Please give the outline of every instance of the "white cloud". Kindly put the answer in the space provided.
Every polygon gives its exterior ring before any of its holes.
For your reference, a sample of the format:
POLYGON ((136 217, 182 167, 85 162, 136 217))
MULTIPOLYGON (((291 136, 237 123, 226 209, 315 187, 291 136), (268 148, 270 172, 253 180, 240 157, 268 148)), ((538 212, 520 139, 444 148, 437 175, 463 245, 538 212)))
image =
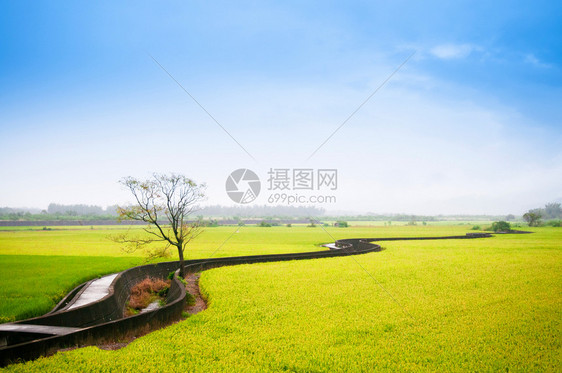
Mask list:
POLYGON ((551 65, 540 61, 534 54, 527 54, 525 57, 524 62, 532 65, 539 68, 548 68, 552 67, 551 65))
POLYGON ((456 59, 465 58, 470 55, 474 51, 480 49, 470 44, 442 44, 434 47, 430 49, 430 53, 434 56, 441 59, 456 59))

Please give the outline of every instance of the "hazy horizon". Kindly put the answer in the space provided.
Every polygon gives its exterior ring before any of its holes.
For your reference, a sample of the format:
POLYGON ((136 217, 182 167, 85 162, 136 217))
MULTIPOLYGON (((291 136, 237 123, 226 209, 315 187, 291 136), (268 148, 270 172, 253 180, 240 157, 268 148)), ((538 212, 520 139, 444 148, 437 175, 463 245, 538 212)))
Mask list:
MULTIPOLYGON (((432 216, 506 216, 511 214, 520 217, 527 211, 515 212, 507 212, 491 214, 481 213, 468 214, 458 213, 442 214, 438 213, 434 214, 416 214, 406 211, 363 211, 341 210, 334 210, 326 209, 320 216, 347 216, 370 215, 380 216, 403 215, 432 216)), ((0 206, 0 209, 5 208, 9 208, 15 210, 28 210, 38 214, 43 210, 47 211, 48 206, 43 207, 33 206, 0 206)), ((229 205, 207 205, 201 206, 202 210, 206 207, 212 206, 210 207, 237 208, 243 209, 246 207, 250 207, 255 205, 246 206, 248 205, 243 206, 235 204, 229 205)), ((102 205, 98 205, 86 203, 77 203, 74 205, 80 205, 100 207, 104 210, 119 204, 102 205)), ((267 206, 273 209, 280 207, 281 208, 286 207, 283 205, 257 205, 257 207, 267 206)), ((549 203, 562 203, 562 199, 546 202, 549 203)), ((535 208, 542 208, 547 203, 534 207, 535 208)), ((218 216, 229 216, 229 214, 219 215, 218 216)), ((192 215, 195 216, 199 213, 197 212, 192 215)))

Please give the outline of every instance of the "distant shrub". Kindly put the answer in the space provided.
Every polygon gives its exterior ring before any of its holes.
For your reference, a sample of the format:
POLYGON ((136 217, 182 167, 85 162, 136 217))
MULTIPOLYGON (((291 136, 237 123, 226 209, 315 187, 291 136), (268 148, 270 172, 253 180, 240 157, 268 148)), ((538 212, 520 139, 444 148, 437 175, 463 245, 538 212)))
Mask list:
POLYGON ((546 223, 547 226, 556 227, 562 227, 562 220, 551 220, 546 223))
POLYGON ((511 230, 511 226, 508 222, 504 221, 498 221, 491 224, 490 230, 494 231, 495 232, 508 232, 511 230))
POLYGON ((470 229, 475 230, 481 230, 481 227, 479 225, 475 225, 470 229))
POLYGON ((337 221, 335 224, 336 227, 345 228, 349 226, 347 221, 337 221))
POLYGON ((286 224, 286 226, 290 228, 291 226, 292 228, 292 224, 290 223, 286 224))
POLYGON ((199 220, 199 224, 204 227, 218 227, 218 221, 217 219, 213 219, 205 220, 201 218, 199 220))
POLYGON ((264 221, 262 221, 257 225, 260 227, 272 227, 272 224, 268 222, 264 221))
POLYGON ((530 227, 537 226, 541 225, 542 221, 541 222, 542 215, 542 211, 539 209, 533 209, 535 210, 531 210, 523 215, 523 219, 527 222, 530 227))

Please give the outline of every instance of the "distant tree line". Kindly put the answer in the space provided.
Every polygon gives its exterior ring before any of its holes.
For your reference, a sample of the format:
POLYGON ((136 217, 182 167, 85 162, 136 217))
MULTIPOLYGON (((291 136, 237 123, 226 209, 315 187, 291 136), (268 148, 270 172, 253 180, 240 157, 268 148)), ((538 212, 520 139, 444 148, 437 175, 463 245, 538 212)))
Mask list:
POLYGON ((0 220, 32 220, 33 215, 34 217, 38 213, 33 213, 26 209, 16 209, 4 207, 0 207, 0 220))
MULTIPOLYGON (((118 214, 117 205, 108 206, 105 210, 102 206, 79 204, 70 205, 51 203, 46 210, 34 209, 24 209, 0 208, 0 220, 26 220, 30 221, 39 220, 113 220, 117 218, 118 214)), ((207 218, 220 218, 238 220, 249 218, 267 218, 284 219, 303 218, 312 216, 316 217, 325 214, 324 209, 315 207, 293 206, 268 206, 264 205, 246 206, 225 206, 216 205, 205 207, 197 213, 200 220, 207 218)), ((216 225, 216 221, 203 222, 212 226, 216 225)))
POLYGON ((438 221, 439 219, 434 216, 413 215, 405 214, 369 214, 367 215, 347 215, 339 216, 341 215, 327 216, 324 217, 325 220, 336 220, 359 221, 409 221, 407 222, 416 221, 438 221))
POLYGON ((441 215, 430 216, 426 215, 398 214, 380 214, 371 213, 363 215, 343 215, 323 216, 323 220, 336 220, 359 221, 400 221, 412 223, 419 222, 444 221, 465 221, 476 220, 489 221, 504 220, 508 221, 516 219, 515 215, 511 214, 507 215, 441 215))
POLYGON ((523 215, 523 219, 531 226, 539 226, 544 224, 543 219, 547 220, 547 225, 556 226, 561 227, 562 211, 562 207, 560 203, 552 202, 554 203, 548 203, 542 208, 538 208, 532 209, 527 212, 523 215))
MULTIPOLYGON (((381 214, 369 213, 361 215, 341 215, 325 216, 325 209, 312 206, 270 206, 264 205, 242 206, 229 206, 214 205, 205 207, 198 212, 198 220, 210 219, 207 223, 210 227, 216 224, 212 219, 220 218, 238 221, 250 218, 267 218, 285 220, 300 218, 320 217, 324 220, 345 221, 393 221, 414 222, 485 220, 494 221, 513 221, 521 218, 511 214, 506 216, 488 215, 437 215, 433 216, 405 214, 381 214)), ((28 221, 49 220, 115 220, 117 216, 117 204, 105 208, 94 205, 78 204, 68 205, 51 203, 46 210, 42 210, 34 208, 16 208, 0 207, 0 220, 28 221)), ((522 217, 531 226, 541 225, 545 219, 549 225, 559 225, 562 218, 562 212, 561 203, 547 203, 543 208, 531 209, 522 217)))
POLYGON ((118 215, 117 210, 118 206, 116 205, 108 206, 105 210, 101 206, 80 204, 71 205, 67 205, 51 203, 48 207, 46 211, 49 214, 57 214, 80 216, 86 216, 91 215, 96 216, 105 215, 116 216, 118 215))
POLYGON ((4 207, 0 209, 0 220, 21 221, 36 221, 43 220, 47 221, 70 220, 115 220, 117 217, 117 205, 109 206, 105 209, 99 206, 78 204, 79 205, 64 205, 51 203, 46 210, 34 209, 21 209, 4 207))
POLYGON ((311 206, 270 206, 264 205, 242 206, 229 206, 213 205, 204 207, 198 214, 206 217, 210 216, 215 217, 235 217, 248 218, 253 217, 257 218, 266 217, 272 217, 284 219, 289 218, 316 216, 320 216, 324 215, 325 211, 324 209, 311 206))

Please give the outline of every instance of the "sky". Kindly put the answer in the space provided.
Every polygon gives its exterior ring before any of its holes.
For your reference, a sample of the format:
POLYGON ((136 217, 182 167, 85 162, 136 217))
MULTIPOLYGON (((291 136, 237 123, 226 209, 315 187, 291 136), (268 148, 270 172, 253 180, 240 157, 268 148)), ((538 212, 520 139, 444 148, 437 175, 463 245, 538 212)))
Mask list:
POLYGON ((177 172, 207 184, 207 204, 235 205, 224 189, 229 173, 243 167, 254 171, 261 180, 261 193, 252 204, 270 204, 274 194, 335 197, 337 202, 314 204, 329 211, 366 213, 453 214, 519 214, 562 197, 562 3, 554 1, 424 1, 335 1, 317 2, 221 1, 117 2, 0 1, 0 206, 46 208, 49 203, 110 205, 132 201, 118 181, 127 175, 146 179, 153 173, 177 172), (269 170, 337 169, 337 188, 306 191, 269 189, 269 170))

